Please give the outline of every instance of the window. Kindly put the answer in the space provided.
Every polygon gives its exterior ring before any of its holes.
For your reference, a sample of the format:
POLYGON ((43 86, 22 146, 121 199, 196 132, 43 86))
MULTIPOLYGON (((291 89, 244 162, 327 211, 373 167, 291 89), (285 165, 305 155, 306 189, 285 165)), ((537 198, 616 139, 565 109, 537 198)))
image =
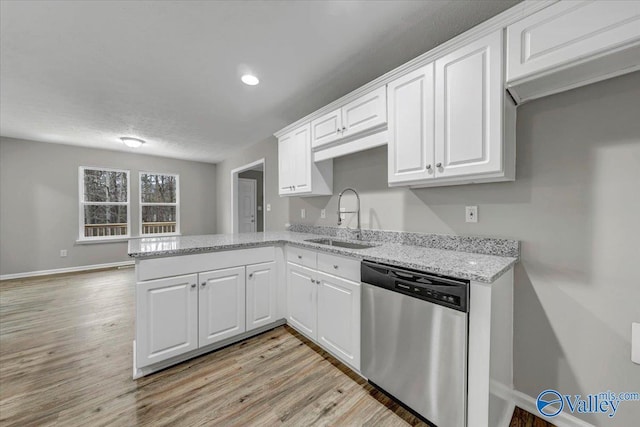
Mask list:
POLYGON ((79 240, 98 240, 130 237, 129 185, 129 171, 123 170, 98 168, 80 167, 79 172, 79 240))
POLYGON ((140 203, 141 235, 175 234, 179 234, 179 176, 172 174, 165 174, 146 172, 140 172, 140 203))

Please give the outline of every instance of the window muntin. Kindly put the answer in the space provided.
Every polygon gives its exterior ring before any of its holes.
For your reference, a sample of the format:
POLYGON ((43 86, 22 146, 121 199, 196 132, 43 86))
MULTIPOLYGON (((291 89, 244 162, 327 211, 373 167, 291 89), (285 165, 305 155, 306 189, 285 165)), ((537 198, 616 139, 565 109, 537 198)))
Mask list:
POLYGON ((130 189, 129 171, 116 169, 105 168, 79 167, 79 240, 94 240, 126 238, 130 236, 130 201, 129 197, 130 189))
POLYGON ((166 235, 179 234, 180 229, 179 218, 179 176, 175 174, 171 174, 147 172, 140 172, 140 234, 145 236, 148 235, 166 235))

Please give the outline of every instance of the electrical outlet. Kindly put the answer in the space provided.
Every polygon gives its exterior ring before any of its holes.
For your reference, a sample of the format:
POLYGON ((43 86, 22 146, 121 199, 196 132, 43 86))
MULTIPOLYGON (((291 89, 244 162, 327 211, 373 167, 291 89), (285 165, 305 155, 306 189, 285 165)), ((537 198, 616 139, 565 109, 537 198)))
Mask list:
POLYGON ((632 322, 632 335, 631 339, 632 355, 632 362, 640 365, 640 323, 632 322))
POLYGON ((60 257, 67 257, 67 250, 65 249, 61 249, 60 252, 60 257))
POLYGON ((321 209, 320 216, 323 219, 327 218, 326 217, 326 209, 321 209))
MULTIPOLYGON (((340 218, 341 220, 345 220, 346 218, 346 214, 344 213, 340 213, 340 218)), ((346 210, 346 208, 342 207, 340 208, 340 212, 345 212, 346 210)))
POLYGON ((478 221, 478 207, 476 206, 466 206, 465 212, 466 222, 469 223, 477 223, 478 221))
POLYGON ((304 219, 306 218, 306 209, 304 208, 302 208, 300 212, 301 218, 304 219))
POLYGON ((271 206, 270 204, 266 204, 266 211, 269 212, 271 211, 271 206))

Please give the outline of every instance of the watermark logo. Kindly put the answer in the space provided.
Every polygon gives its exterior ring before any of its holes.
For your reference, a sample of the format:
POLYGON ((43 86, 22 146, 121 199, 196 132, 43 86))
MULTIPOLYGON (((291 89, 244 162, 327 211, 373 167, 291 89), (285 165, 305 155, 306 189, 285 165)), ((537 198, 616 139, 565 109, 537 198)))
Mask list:
POLYGON ((538 411, 543 415, 549 417, 555 417, 563 410, 564 404, 563 398, 561 394, 555 390, 549 389, 539 394, 536 402, 538 411))
POLYGON ((586 395, 583 399, 582 395, 575 395, 563 394, 553 389, 547 389, 540 393, 537 398, 536 403, 537 409, 540 414, 546 417, 551 418, 558 416, 565 408, 571 413, 584 413, 604 414, 611 418, 615 416, 622 402, 627 401, 640 401, 640 393, 634 392, 629 392, 615 393, 610 391, 586 395))

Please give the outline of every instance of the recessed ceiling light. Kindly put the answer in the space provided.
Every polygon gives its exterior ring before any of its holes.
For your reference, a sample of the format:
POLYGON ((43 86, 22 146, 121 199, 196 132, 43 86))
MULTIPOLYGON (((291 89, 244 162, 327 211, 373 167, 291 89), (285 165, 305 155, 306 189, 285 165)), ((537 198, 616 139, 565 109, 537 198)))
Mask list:
POLYGON ((122 142, 127 146, 131 148, 138 148, 142 146, 145 142, 146 141, 137 138, 129 137, 121 137, 122 142))
POLYGON ((250 74, 246 74, 241 77, 242 82, 248 85, 253 86, 259 84, 259 79, 255 76, 250 74))

